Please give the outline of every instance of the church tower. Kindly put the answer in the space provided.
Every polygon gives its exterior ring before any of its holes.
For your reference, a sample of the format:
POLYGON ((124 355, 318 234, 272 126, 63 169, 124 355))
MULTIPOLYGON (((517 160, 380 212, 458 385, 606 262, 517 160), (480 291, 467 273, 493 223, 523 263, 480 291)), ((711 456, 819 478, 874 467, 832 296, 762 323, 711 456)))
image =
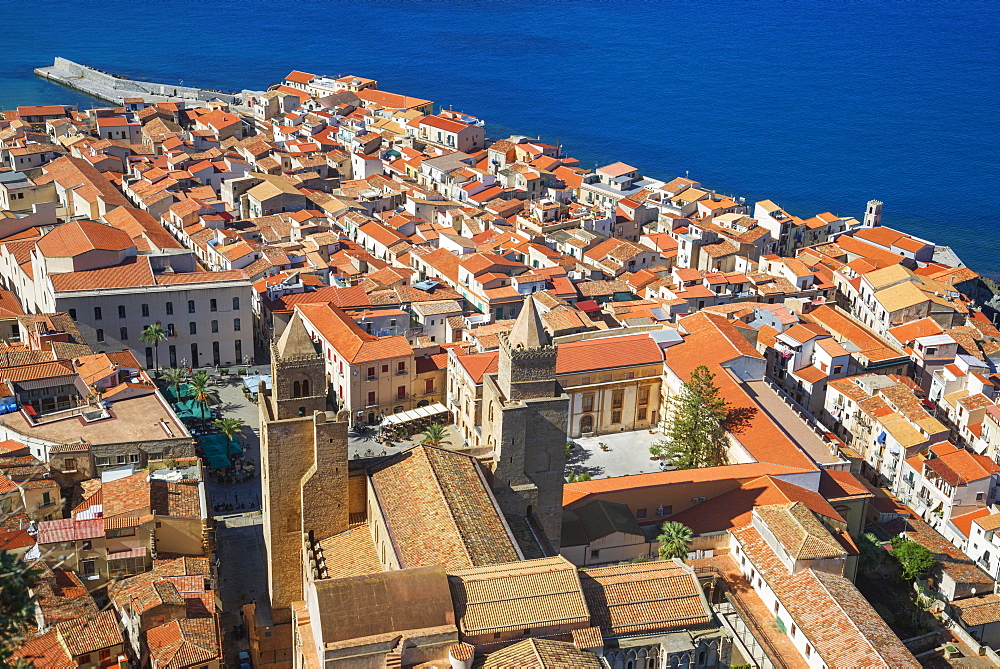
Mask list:
POLYGON ((318 541, 349 528, 347 415, 325 411, 327 403, 324 361, 312 341, 300 315, 296 311, 279 341, 272 343, 272 391, 260 388, 259 397, 261 445, 262 505, 270 601, 274 624, 291 621, 291 604, 303 598, 303 541, 309 532, 318 541))
POLYGON ((562 498, 569 399, 563 394, 556 380, 556 350, 542 324, 532 297, 528 297, 509 335, 501 338, 497 375, 485 376, 483 394, 483 428, 485 440, 493 447, 493 491, 504 514, 524 517, 541 529, 555 551, 559 550, 562 518, 562 498))
POLYGON ((311 416, 314 411, 326 411, 327 385, 325 379, 325 365, 322 357, 318 352, 297 311, 278 340, 271 343, 273 401, 276 419, 281 420, 294 417, 311 416))
POLYGON ((881 223, 883 202, 878 200, 871 200, 867 203, 866 212, 864 217, 863 226, 867 228, 878 227, 881 223))

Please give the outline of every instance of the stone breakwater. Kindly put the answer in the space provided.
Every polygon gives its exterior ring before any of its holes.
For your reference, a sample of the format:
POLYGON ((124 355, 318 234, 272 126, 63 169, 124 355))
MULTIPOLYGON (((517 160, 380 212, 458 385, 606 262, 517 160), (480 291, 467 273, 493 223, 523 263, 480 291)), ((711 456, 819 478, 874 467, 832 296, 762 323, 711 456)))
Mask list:
POLYGON ((36 75, 100 99, 120 105, 125 98, 143 98, 148 102, 155 102, 173 100, 183 100, 203 105, 212 100, 219 99, 229 103, 238 102, 241 95, 200 88, 133 80, 103 72, 57 56, 52 66, 34 69, 36 75))

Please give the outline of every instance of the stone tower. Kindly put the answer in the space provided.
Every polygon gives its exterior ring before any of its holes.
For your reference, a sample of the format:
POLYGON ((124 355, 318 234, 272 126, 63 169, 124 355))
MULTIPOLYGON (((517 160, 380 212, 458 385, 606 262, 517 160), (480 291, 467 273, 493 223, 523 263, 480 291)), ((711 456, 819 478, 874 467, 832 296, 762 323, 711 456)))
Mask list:
POLYGON ((504 514, 526 517, 542 530, 555 551, 559 550, 562 518, 562 497, 569 400, 555 380, 556 351, 543 327, 532 298, 528 296, 522 311, 509 335, 501 339, 497 374, 484 377, 483 428, 485 441, 493 447, 493 491, 504 514))
POLYGON ((261 433, 262 506, 270 601, 274 624, 291 620, 290 604, 303 598, 303 540, 309 531, 317 541, 344 531, 349 527, 347 421, 346 413, 336 416, 326 412, 326 387, 323 360, 311 340, 300 316, 296 311, 279 341, 272 345, 272 392, 262 388, 259 397, 261 433))
POLYGON ((295 312, 279 340, 271 342, 273 400, 276 419, 281 420, 294 417, 311 416, 314 411, 326 410, 327 388, 325 377, 325 365, 322 357, 318 352, 298 312, 295 312))
POLYGON ((880 225, 881 221, 883 202, 878 200, 870 200, 867 204, 866 210, 863 223, 864 227, 877 227, 880 225))

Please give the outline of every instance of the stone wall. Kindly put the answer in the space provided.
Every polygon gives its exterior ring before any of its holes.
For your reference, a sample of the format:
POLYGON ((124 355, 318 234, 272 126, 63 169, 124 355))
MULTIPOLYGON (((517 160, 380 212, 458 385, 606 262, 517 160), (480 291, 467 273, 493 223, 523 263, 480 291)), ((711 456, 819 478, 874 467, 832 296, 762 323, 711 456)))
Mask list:
POLYGON ((99 98, 116 102, 128 97, 162 96, 174 99, 184 99, 206 101, 218 98, 231 103, 235 95, 193 87, 132 80, 115 76, 57 56, 51 68, 46 68, 36 71, 41 75, 99 98))

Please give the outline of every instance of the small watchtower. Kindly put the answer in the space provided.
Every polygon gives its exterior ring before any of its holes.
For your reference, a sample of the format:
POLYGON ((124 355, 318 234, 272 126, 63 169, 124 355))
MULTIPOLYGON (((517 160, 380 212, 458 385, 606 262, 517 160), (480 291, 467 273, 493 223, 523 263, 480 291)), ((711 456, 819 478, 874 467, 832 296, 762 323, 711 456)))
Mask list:
POLYGON ((864 227, 876 227, 880 226, 881 222, 883 202, 878 200, 870 200, 867 204, 866 210, 863 223, 864 227))

